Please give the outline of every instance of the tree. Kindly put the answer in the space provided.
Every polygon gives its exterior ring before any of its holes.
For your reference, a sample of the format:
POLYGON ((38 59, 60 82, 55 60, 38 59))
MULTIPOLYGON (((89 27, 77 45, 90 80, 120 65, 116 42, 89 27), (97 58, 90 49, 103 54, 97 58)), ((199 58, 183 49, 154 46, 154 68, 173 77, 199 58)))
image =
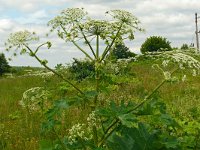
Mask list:
POLYGON ((4 75, 2 74, 9 71, 10 66, 9 66, 4 54, 2 53, 0 53, 0 76, 4 75))
POLYGON ((108 56, 108 58, 112 60, 128 58, 136 56, 136 54, 130 51, 128 47, 127 47, 123 44, 117 44, 114 48, 110 53, 108 56))
POLYGON ((95 71, 94 63, 88 60, 79 60, 75 58, 72 59, 74 60, 73 63, 69 66, 69 70, 73 75, 73 76, 76 80, 81 81, 87 77, 92 75, 96 72, 95 71))
POLYGON ((149 52, 153 52, 165 50, 166 51, 172 50, 172 48, 169 41, 165 38, 160 36, 152 36, 148 38, 147 38, 145 42, 142 45, 140 50, 142 53, 149 52))
POLYGON ((183 44, 181 47, 182 50, 186 50, 190 48, 189 47, 187 44, 183 44))

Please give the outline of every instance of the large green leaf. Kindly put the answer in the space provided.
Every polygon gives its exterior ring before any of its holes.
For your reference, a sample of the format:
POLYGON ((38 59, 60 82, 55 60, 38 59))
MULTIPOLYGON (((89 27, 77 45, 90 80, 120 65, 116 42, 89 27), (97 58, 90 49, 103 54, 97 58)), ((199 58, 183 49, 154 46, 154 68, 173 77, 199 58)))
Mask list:
POLYGON ((115 133, 109 138, 108 143, 108 147, 113 150, 155 150, 155 145, 153 142, 156 137, 156 132, 149 132, 145 126, 144 124, 140 123, 138 124, 138 128, 130 128, 124 127, 121 132, 117 132, 115 133))

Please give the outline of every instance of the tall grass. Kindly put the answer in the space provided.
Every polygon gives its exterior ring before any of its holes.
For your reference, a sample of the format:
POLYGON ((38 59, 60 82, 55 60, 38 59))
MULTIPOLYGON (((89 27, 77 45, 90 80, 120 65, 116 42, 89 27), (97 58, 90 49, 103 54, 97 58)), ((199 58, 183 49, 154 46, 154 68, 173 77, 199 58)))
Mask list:
MULTIPOLYGON (((21 77, 0 79, 0 149, 13 150, 34 150, 39 149, 39 140, 41 137, 40 131, 41 117, 37 113, 27 117, 27 113, 19 105, 19 101, 21 98, 24 91, 32 87, 41 86, 45 85, 42 78, 31 76, 33 77, 21 77)), ((172 84, 168 83, 160 89, 160 97, 167 103, 169 112, 174 116, 178 115, 179 116, 190 117, 195 110, 196 107, 200 105, 200 91, 199 93, 200 85, 200 78, 188 76, 187 82, 177 82, 177 84, 172 84)), ((159 83, 162 78, 162 74, 159 74, 156 70, 152 70, 151 63, 132 63, 130 72, 132 75, 131 79, 135 82, 120 85, 119 89, 114 89, 112 94, 107 97, 108 101, 113 98, 117 100, 117 97, 125 99, 130 99, 134 101, 137 101, 146 95, 150 91, 159 83)), ((66 112, 62 123, 64 127, 60 133, 65 136, 67 128, 68 128, 75 123, 83 120, 87 113, 87 110, 81 112, 81 116, 78 108, 75 108, 69 112, 66 112)), ((48 84, 48 86, 54 88, 59 87, 59 79, 52 79, 48 84)), ((78 86, 83 88, 90 84, 90 82, 84 79, 78 86)), ((58 98, 59 93, 56 93, 52 98, 58 98)))

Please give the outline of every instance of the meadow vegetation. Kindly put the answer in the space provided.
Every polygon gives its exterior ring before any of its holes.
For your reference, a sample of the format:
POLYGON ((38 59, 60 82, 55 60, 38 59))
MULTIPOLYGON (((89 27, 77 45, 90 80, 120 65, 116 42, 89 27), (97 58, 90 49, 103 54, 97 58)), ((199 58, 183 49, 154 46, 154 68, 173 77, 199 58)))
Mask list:
POLYGON ((190 50, 159 51, 155 52, 149 52, 126 59, 116 59, 114 62, 109 60, 107 56, 112 53, 112 51, 116 45, 123 44, 124 39, 134 40, 134 31, 143 31, 139 26, 139 20, 129 12, 119 10, 115 10, 105 13, 111 15, 114 20, 94 20, 87 17, 85 10, 76 8, 64 10, 61 14, 48 23, 52 28, 51 32, 56 30, 59 37, 64 40, 73 44, 78 49, 86 55, 86 61, 80 61, 75 59, 74 63, 69 66, 57 65, 56 69, 53 69, 48 66, 48 61, 40 59, 37 54, 41 47, 46 46, 51 49, 51 42, 48 41, 35 48, 30 45, 32 41, 38 41, 36 34, 28 31, 22 31, 11 34, 6 45, 10 52, 13 48, 21 54, 28 54, 38 60, 45 69, 44 73, 32 73, 27 76, 20 76, 13 78, 4 78, 0 79, 1 120, 0 149, 20 149, 63 150, 67 149, 100 150, 171 150, 200 149, 200 126, 199 91, 200 81, 199 72, 200 68, 199 55, 196 51, 190 50), (86 44, 90 52, 81 47, 80 41, 86 44), (100 50, 100 43, 104 43, 105 48, 100 50))

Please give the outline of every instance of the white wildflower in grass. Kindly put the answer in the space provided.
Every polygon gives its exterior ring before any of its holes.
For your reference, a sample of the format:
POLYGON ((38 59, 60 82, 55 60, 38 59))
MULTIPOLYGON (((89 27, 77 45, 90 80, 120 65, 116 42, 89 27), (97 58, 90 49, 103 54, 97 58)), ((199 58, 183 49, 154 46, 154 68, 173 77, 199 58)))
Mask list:
POLYGON ((164 59, 162 63, 162 66, 165 67, 171 65, 180 69, 183 70, 187 69, 191 71, 192 75, 195 76, 199 74, 200 72, 200 54, 196 53, 191 50, 184 51, 182 50, 173 50, 173 51, 155 52, 149 52, 141 56, 138 56, 137 60, 141 59, 140 58, 140 57, 153 58, 156 60, 160 60, 164 59))
POLYGON ((79 123, 74 125, 71 127, 72 128, 68 130, 68 140, 71 145, 76 143, 81 140, 83 141, 87 141, 92 139, 92 134, 90 130, 88 130, 87 126, 85 124, 81 124, 79 123))
POLYGON ((167 67, 169 63, 169 60, 164 60, 162 63, 163 67, 167 67))
POLYGON ((42 111, 40 110, 44 107, 43 105, 47 104, 48 96, 49 96, 49 92, 45 90, 43 89, 45 88, 39 87, 36 87, 32 88, 24 92, 22 98, 19 102, 19 106, 20 105, 24 108, 25 108, 31 113, 35 112, 36 111, 42 111))
POLYGON ((182 82, 186 82, 185 81, 187 77, 186 75, 183 75, 182 80, 182 82))
POLYGON ((94 125, 96 127, 100 126, 100 119, 98 119, 97 114, 96 116, 95 111, 93 111, 88 115, 87 119, 87 123, 86 124, 82 124, 78 123, 72 126, 68 131, 68 140, 71 145, 76 143, 80 141, 80 140, 85 141, 91 140, 93 137, 93 129, 94 125))
POLYGON ((165 79, 165 80, 170 81, 171 79, 171 73, 167 71, 163 72, 165 79))
POLYGON ((88 128, 92 129, 95 125, 96 127, 100 124, 100 120, 95 113, 95 111, 93 111, 88 115, 87 120, 88 128))
POLYGON ((43 72, 39 71, 39 72, 32 73, 31 75, 36 76, 41 76, 43 78, 49 78, 53 76, 54 74, 55 73, 48 71, 50 72, 43 72))
POLYGON ((197 76, 197 72, 194 68, 193 71, 192 75, 194 76, 197 76))

